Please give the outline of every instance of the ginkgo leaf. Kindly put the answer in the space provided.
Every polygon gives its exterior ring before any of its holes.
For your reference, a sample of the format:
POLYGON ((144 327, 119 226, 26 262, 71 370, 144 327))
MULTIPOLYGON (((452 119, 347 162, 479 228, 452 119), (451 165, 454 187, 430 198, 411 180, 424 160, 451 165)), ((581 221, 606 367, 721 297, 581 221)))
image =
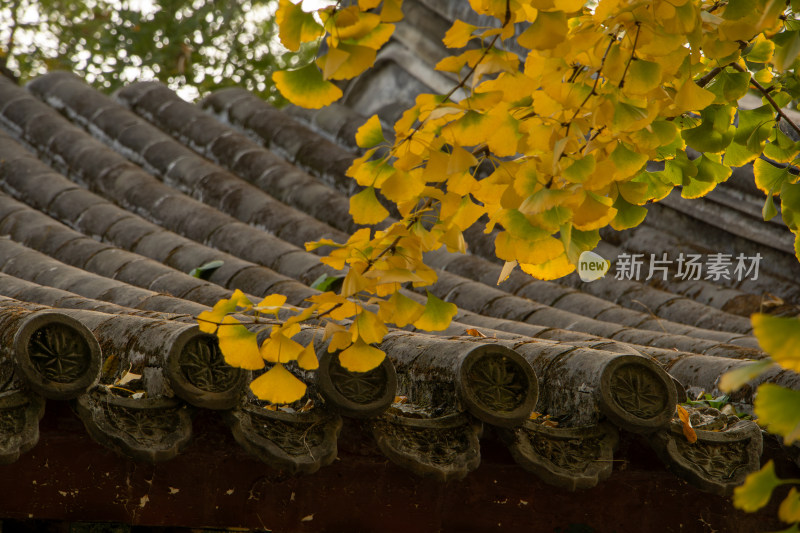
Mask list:
POLYGON ((766 358, 765 360, 754 362, 729 371, 722 375, 719 382, 719 389, 723 392, 728 393, 733 392, 760 375, 773 366, 774 362, 766 358))
POLYGON ((382 143, 386 142, 378 115, 373 115, 358 129, 355 138, 357 145, 362 148, 372 148, 382 143))
POLYGON ((388 300, 380 303, 378 316, 384 323, 392 323, 401 328, 416 321, 421 316, 426 307, 398 292, 394 292, 388 300))
POLYGON ((517 39, 520 45, 525 48, 533 50, 545 50, 554 48, 563 42, 568 32, 568 28, 566 14, 562 11, 547 12, 539 11, 536 19, 517 39))
POLYGON ((618 231, 635 227, 643 222, 648 212, 647 208, 629 203, 624 199, 622 195, 619 195, 612 206, 618 211, 611 222, 611 227, 618 231))
POLYGON ((800 30, 782 32, 779 39, 775 39, 780 43, 774 50, 773 63, 779 71, 783 71, 789 68, 795 60, 800 52, 800 30))
POLYGON ((763 34, 759 34, 752 41, 746 55, 747 60, 756 63, 766 63, 770 61, 775 49, 775 43, 772 41, 767 39, 763 34))
POLYGON ((354 342, 359 338, 368 344, 380 343, 388 331, 383 321, 379 319, 377 315, 367 310, 362 310, 353 322, 351 328, 352 338, 354 342))
POLYGON ((624 143, 618 143, 611 155, 611 159, 617 170, 617 177, 624 178, 635 175, 643 168, 647 161, 647 155, 630 150, 624 143))
POLYGON ((781 366, 786 369, 800 372, 800 317, 779 317, 761 313, 757 313, 752 316, 753 333, 764 351, 781 366))
POLYGON ((463 48, 474 37, 473 34, 477 27, 457 19, 446 33, 442 41, 445 46, 449 48, 463 48))
POLYGON ((266 297, 253 308, 260 313, 272 314, 277 317, 278 313, 285 303, 287 299, 286 295, 273 294, 266 297))
POLYGON ((587 190, 584 200, 574 212, 573 221, 573 225, 580 230, 585 231, 597 229, 605 226, 616 216, 617 211, 613 206, 613 201, 611 198, 600 196, 587 190))
POLYGON ((281 364, 275 364, 272 368, 260 376, 250 383, 250 388, 254 395, 261 400, 276 404, 285 404, 292 403, 301 399, 304 395, 306 391, 306 385, 291 373, 281 364))
POLYGON ((789 137, 777 128, 772 128, 770 142, 764 146, 764 155, 773 161, 780 163, 791 163, 800 152, 800 144, 796 143, 789 137))
POLYGON ((558 279, 567 275, 575 270, 575 265, 569 261, 566 254, 562 254, 551 260, 541 264, 520 264, 520 269, 538 279, 547 280, 551 280, 558 279))
POLYGON ((780 479, 776 476, 774 463, 771 459, 760 471, 750 474, 747 478, 744 484, 734 489, 733 502, 736 507, 747 512, 754 512, 763 507, 768 503, 774 489, 781 484, 780 479))
POLYGON ((375 225, 384 220, 389 216, 389 212, 381 205, 376 196, 374 187, 368 187, 350 198, 350 213, 355 223, 366 225, 375 225))
POLYGON ((319 366, 319 364, 314 345, 313 340, 312 340, 297 357, 297 363, 299 367, 305 370, 316 370, 319 366))
POLYGON ((377 25, 374 29, 365 35, 356 39, 348 39, 346 44, 352 44, 370 48, 377 51, 390 40, 394 32, 395 28, 395 24, 388 24, 382 23, 377 25))
POLYGON ((638 59, 636 61, 632 61, 624 82, 624 90, 632 94, 639 95, 648 93, 660 85, 662 78, 662 69, 660 63, 638 59))
POLYGON ((768 382, 759 386, 757 395, 754 402, 754 411, 758 417, 759 424, 765 426, 768 432, 784 437, 784 445, 791 446, 795 441, 800 440, 800 411, 797 407, 800 403, 800 391, 784 388, 768 382))
POLYGON ((780 194, 781 202, 781 212, 784 223, 794 232, 798 232, 800 228, 800 183, 792 184, 787 182, 782 185, 780 194))
POLYGON ((339 361, 344 368, 352 372, 367 372, 374 369, 382 363, 385 357, 385 352, 366 343, 360 338, 349 347, 339 353, 339 361))
POLYGON ((704 109, 712 103, 716 97, 712 92, 700 87, 691 79, 687 79, 682 85, 675 96, 674 101, 674 105, 677 115, 689 111, 695 111, 704 109))
POLYGON ((446 329, 450 324, 452 319, 458 312, 457 306, 449 302, 445 302, 434 295, 429 291, 427 291, 427 300, 424 311, 418 319, 413 323, 414 327, 427 331, 440 331, 446 329))
POLYGON ((341 90, 331 82, 325 80, 321 72, 314 63, 295 70, 289 70, 277 71, 273 73, 273 79, 278 89, 285 98, 296 105, 311 109, 318 109, 328 105, 339 99, 343 94, 341 90))
POLYGON ((403 0, 383 0, 383 2, 380 17, 383 22, 398 22, 403 20, 404 15, 402 9, 402 4, 403 0))
POLYGON ((688 145, 701 152, 710 152, 715 153, 723 151, 732 142, 736 130, 732 124, 734 108, 727 105, 713 105, 704 109, 701 113, 701 122, 698 126, 684 130, 680 133, 688 145))
POLYGON ((681 405, 677 405, 677 413, 679 417, 682 427, 683 433, 687 440, 690 444, 694 444, 698 438, 696 432, 692 426, 689 414, 687 410, 681 405))
POLYGON ((793 523, 800 522, 800 492, 794 487, 792 487, 789 493, 779 507, 778 514, 779 519, 787 523, 793 523))
POLYGON ((376 50, 370 47, 354 44, 340 43, 338 47, 330 48, 327 54, 319 58, 317 62, 318 66, 323 69, 323 78, 326 80, 330 79, 337 80, 347 80, 355 77, 362 73, 374 64, 376 57, 376 50), (334 61, 332 66, 328 65, 331 58, 334 61))
POLYGON ((498 278, 497 285, 498 285, 507 279, 510 275, 518 263, 515 259, 512 261, 505 261, 504 265, 498 278))
POLYGON ((378 7, 382 0, 358 0, 358 5, 360 9, 364 11, 378 7))
POLYGON ((275 19, 279 29, 279 36, 282 44, 288 49, 292 51, 298 51, 301 43, 307 42, 319 38, 324 32, 322 27, 314 18, 313 13, 304 12, 299 4, 295 4, 288 0, 280 0, 278 9, 275 16, 275 19))
POLYGON ((569 166, 562 171, 562 176, 568 181, 575 183, 582 183, 594 172, 596 165, 596 161, 593 154, 589 154, 579 159, 573 161, 569 166))
POLYGON ((324 11, 320 12, 326 27, 330 34, 331 43, 334 47, 339 46, 341 41, 354 41, 367 35, 375 29, 381 22, 380 16, 373 13, 362 12, 357 6, 353 5, 330 12, 324 11))
POLYGON ((227 364, 249 370, 257 370, 263 368, 264 362, 259 352, 256 334, 248 330, 236 319, 230 316, 225 316, 222 321, 217 333, 219 347, 227 364))
POLYGON ((341 295, 347 297, 353 296, 366 289, 370 286, 370 282, 355 268, 350 268, 342 284, 341 295))
POLYGON ((324 80, 332 79, 334 76, 350 57, 350 53, 349 52, 338 47, 330 47, 327 53, 319 57, 316 61, 317 66, 322 70, 322 75, 324 80))
POLYGON ((304 347, 291 339, 284 334, 279 330, 275 330, 262 344, 259 350, 261 357, 268 362, 279 363, 287 363, 296 359, 302 352, 304 347))

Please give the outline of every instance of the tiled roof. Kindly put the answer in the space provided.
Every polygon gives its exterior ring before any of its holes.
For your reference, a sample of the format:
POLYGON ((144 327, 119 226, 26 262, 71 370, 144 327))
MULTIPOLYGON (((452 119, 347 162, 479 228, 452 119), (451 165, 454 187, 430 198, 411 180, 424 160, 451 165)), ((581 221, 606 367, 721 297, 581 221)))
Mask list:
MULTIPOLYGON (((783 228, 753 218, 753 191, 726 186, 695 209, 676 197, 654 208, 643 227, 608 236, 600 254, 718 251, 763 255, 760 280, 646 283, 612 277, 586 284, 573 277, 555 282, 539 281, 518 273, 497 287, 500 266, 492 261, 487 239, 471 233, 472 255, 430 254, 441 278, 430 290, 462 309, 451 327, 440 335, 392 331, 382 345, 390 359, 366 375, 349 372, 320 344, 321 367, 315 375, 296 370, 308 383, 312 409, 268 410, 247 394, 248 373, 225 365, 214 338, 198 331, 192 318, 238 288, 256 298, 279 291, 294 305, 317 292, 308 285, 330 269, 303 248, 304 242, 326 237, 341 241, 356 228, 347 211, 354 184, 343 174, 354 158, 352 136, 364 118, 336 105, 315 114, 280 111, 240 89, 223 89, 194 106, 158 83, 135 83, 108 98, 69 73, 53 72, 22 88, 0 77, 0 263, 0 462, 13 462, 36 445, 43 404, 72 398, 88 433, 100 444, 137 460, 156 462, 176 457, 192 438, 192 410, 222 411, 234 437, 245 450, 278 470, 309 474, 335 460, 339 435, 353 428, 346 420, 359 420, 364 434, 388 459, 418 474, 444 480, 463 477, 480 465, 481 438, 499 438, 520 466, 547 482, 569 489, 592 487, 612 474, 615 445, 626 435, 642 435, 671 470, 703 489, 724 495, 760 465, 762 434, 754 422, 708 410, 694 413, 700 441, 689 447, 674 416, 676 402, 700 390, 716 394, 719 374, 763 356, 745 315, 762 305, 768 291, 782 313, 797 311, 800 275, 779 235, 783 228), (214 259, 224 262, 206 281, 185 273, 214 259), (463 336, 468 328, 477 328, 486 337, 463 336), (551 418, 528 419, 533 409, 551 418)), ((775 371, 763 379, 799 388, 798 374, 775 371)), ((733 398, 739 409, 750 408, 752 387, 733 398)), ((311 325, 300 334, 307 340, 320 332, 311 325)))

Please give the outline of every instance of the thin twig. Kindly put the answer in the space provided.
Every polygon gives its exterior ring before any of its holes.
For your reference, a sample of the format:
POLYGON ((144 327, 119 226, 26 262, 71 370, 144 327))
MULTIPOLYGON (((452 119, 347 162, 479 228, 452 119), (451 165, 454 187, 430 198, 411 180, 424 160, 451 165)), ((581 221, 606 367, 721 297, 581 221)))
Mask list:
POLYGON ((635 55, 641 28, 640 22, 636 22, 637 30, 632 49, 630 57, 627 62, 623 73, 617 88, 623 89, 625 80, 626 75, 633 60, 636 59, 635 55))
POLYGON ((719 74, 726 67, 718 66, 711 70, 704 76, 697 81, 697 85, 703 88, 719 74))
POLYGON ((565 135, 568 135, 571 124, 578 115, 583 107, 593 95, 596 95, 596 89, 599 83, 603 67, 611 48, 616 41, 617 37, 616 33, 610 35, 611 39, 604 53, 599 67, 596 73, 594 83, 590 92, 584 99, 564 126, 566 127, 566 131, 565 135))

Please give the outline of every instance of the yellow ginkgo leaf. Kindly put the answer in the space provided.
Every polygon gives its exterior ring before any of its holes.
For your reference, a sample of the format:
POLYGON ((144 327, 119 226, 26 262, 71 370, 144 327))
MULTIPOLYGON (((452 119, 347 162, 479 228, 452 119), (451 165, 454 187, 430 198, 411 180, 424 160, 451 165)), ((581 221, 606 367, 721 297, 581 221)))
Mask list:
POLYGON ((566 254, 561 254, 556 258, 541 264, 520 264, 520 269, 538 279, 547 280, 551 280, 558 279, 567 275, 575 270, 575 265, 569 261, 566 254))
POLYGON ((554 48, 563 42, 567 34, 568 30, 567 18, 563 11, 546 12, 540 11, 537 16, 536 20, 518 37, 519 44, 525 48, 530 49, 544 50, 554 48))
POLYGON ((299 367, 305 370, 316 370, 319 366, 319 364, 313 341, 311 341, 297 357, 297 363, 299 367))
POLYGON ((350 329, 352 334, 352 339, 355 343, 359 338, 368 344, 376 343, 380 343, 388 331, 382 320, 380 320, 376 314, 366 310, 362 310, 352 324, 350 329))
POLYGON ((358 130, 355 137, 357 145, 362 148, 372 148, 382 143, 386 142, 378 115, 372 115, 358 130))
POLYGON ((762 348, 782 367, 800 373, 800 318, 794 317, 778 317, 761 313, 752 315, 753 332, 762 348))
POLYGON ((350 198, 350 213, 357 224, 369 225, 373 225, 383 221, 389 216, 389 212, 381 205, 376 196, 374 187, 368 187, 350 198))
POLYGON ((221 299, 216 303, 211 311, 204 311, 199 314, 197 318, 200 331, 213 334, 216 330, 218 324, 222 323, 223 319, 227 314, 232 313, 238 310, 243 312, 249 310, 253 304, 241 290, 236 289, 230 299, 221 299))
POLYGON ((402 9, 402 4, 403 0, 383 0, 383 3, 380 15, 381 21, 386 22, 398 22, 403 20, 404 15, 402 9))
POLYGON ((765 359, 760 361, 754 362, 741 366, 729 371, 722 375, 719 381, 719 388, 722 392, 729 393, 737 390, 748 382, 762 374, 774 365, 773 361, 769 359, 765 359))
POLYGON ((675 95, 674 102, 675 113, 680 114, 689 111, 697 111, 705 108, 712 104, 716 97, 713 92, 700 87, 691 79, 687 79, 675 95))
POLYGON ((271 369, 254 380, 250 385, 251 390, 258 399, 277 404, 283 404, 292 403, 301 399, 306 391, 306 385, 291 373, 281 364, 275 364, 271 369))
POLYGON ((217 332, 219 347, 227 364, 249 370, 255 370, 263 368, 264 362, 260 355, 255 332, 251 332, 236 319, 230 316, 225 316, 217 332))
POLYGON ((448 31, 447 31, 443 40, 444 45, 449 48, 463 48, 474 36, 471 34, 476 30, 476 26, 467 23, 460 20, 456 20, 448 31))
POLYGON ((336 74, 342 66, 350 57, 350 53, 349 52, 338 47, 331 47, 325 54, 319 57, 316 61, 317 66, 322 70, 322 75, 324 80, 328 80, 334 77, 334 74, 336 74))
POLYGON ((395 24, 389 24, 381 23, 371 31, 365 35, 357 39, 349 39, 346 44, 353 44, 366 47, 371 48, 377 51, 379 49, 391 38, 395 28, 395 24))
POLYGON ((624 82, 624 90, 628 93, 636 95, 641 95, 650 92, 661 84, 662 76, 662 69, 660 63, 638 59, 636 61, 632 61, 624 82))
POLYGON ((310 64, 295 70, 285 70, 273 72, 273 79, 278 89, 285 98, 294 104, 304 108, 317 109, 326 106, 341 98, 343 92, 331 82, 325 80, 321 72, 314 63, 310 64))
POLYGON ((698 438, 696 432, 692 426, 689 413, 683 406, 677 404, 677 413, 681 422, 682 428, 683 433, 687 440, 690 444, 694 444, 698 438))
POLYGON ((450 324, 452 319, 458 312, 457 306, 449 302, 445 302, 434 295, 427 290, 427 301, 422 315, 413 323, 414 327, 427 331, 440 331, 446 329, 450 324))
POLYGON ((607 225, 617 215, 617 210, 612 207, 613 201, 611 198, 600 196, 587 190, 584 200, 574 212, 573 223, 574 227, 583 231, 587 231, 601 228, 607 225))
POLYGON ((313 13, 304 12, 299 4, 292 3, 290 0, 280 0, 278 9, 275 16, 279 31, 279 37, 282 44, 292 51, 298 51, 301 43, 307 42, 315 39, 321 36, 324 32, 323 28, 314 18, 313 13))
POLYGON ((376 14, 363 12, 359 10, 358 6, 350 6, 343 9, 336 10, 331 18, 327 18, 326 12, 322 12, 325 24, 333 40, 333 45, 338 47, 339 41, 356 40, 365 36, 371 32, 381 23, 380 16, 376 14))
POLYGON ((268 362, 279 363, 287 363, 296 359, 302 352, 304 347, 283 334, 280 330, 275 330, 262 344, 259 350, 261 357, 268 362))
POLYGON ((260 313, 272 314, 277 317, 278 313, 287 300, 286 296, 278 294, 274 294, 266 297, 253 309, 260 313))
POLYGON ((424 306, 405 296, 398 291, 391 295, 388 301, 384 301, 379 304, 379 309, 378 318, 386 323, 392 323, 401 328, 416 321, 422 314, 426 310, 424 306))
POLYGON ((347 80, 359 75, 374 64, 376 57, 376 50, 372 48, 364 46, 352 44, 341 43, 336 47, 331 47, 326 55, 319 58, 317 62, 318 66, 323 69, 323 78, 326 80, 330 79, 339 80, 347 80))
POLYGON ((375 368, 381 364, 385 357, 385 352, 366 343, 363 340, 359 339, 349 347, 339 353, 339 361, 344 368, 352 372, 366 372, 375 368))
POLYGON ((758 393, 754 402, 754 411, 758 418, 759 425, 766 426, 768 432, 784 437, 784 445, 789 446, 800 439, 800 409, 796 409, 800 402, 800 391, 786 388, 770 383, 766 383, 759 386, 758 393))

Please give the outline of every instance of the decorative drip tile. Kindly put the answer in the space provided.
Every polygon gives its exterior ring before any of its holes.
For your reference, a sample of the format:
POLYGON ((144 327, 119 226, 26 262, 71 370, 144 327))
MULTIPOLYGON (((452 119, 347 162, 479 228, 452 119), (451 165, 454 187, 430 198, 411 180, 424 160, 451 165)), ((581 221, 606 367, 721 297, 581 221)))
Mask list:
POLYGON ((414 418, 387 413, 373 422, 373 433, 380 449, 393 462, 421 476, 433 477, 441 481, 463 478, 480 465, 480 452, 479 437, 483 424, 462 413, 435 418, 414 418))
POLYGON ((189 407, 179 400, 162 398, 144 399, 123 398, 104 393, 97 392, 80 396, 77 401, 77 412, 91 436, 99 443, 114 451, 141 461, 156 462, 172 459, 187 445, 192 433, 191 416, 189 407))
POLYGON ((243 448, 275 469, 295 474, 307 474, 315 472, 320 468, 333 462, 337 455, 337 441, 342 422, 340 416, 317 409, 306 412, 296 412, 274 411, 248 404, 226 413, 226 419, 236 440, 243 448))
POLYGON ((600 424, 595 426, 570 428, 548 427, 535 420, 528 420, 520 427, 510 430, 505 430, 502 435, 517 463, 527 470, 531 471, 547 483, 571 490, 592 488, 611 474, 613 462, 613 450, 618 440, 617 430, 609 424, 600 424))

